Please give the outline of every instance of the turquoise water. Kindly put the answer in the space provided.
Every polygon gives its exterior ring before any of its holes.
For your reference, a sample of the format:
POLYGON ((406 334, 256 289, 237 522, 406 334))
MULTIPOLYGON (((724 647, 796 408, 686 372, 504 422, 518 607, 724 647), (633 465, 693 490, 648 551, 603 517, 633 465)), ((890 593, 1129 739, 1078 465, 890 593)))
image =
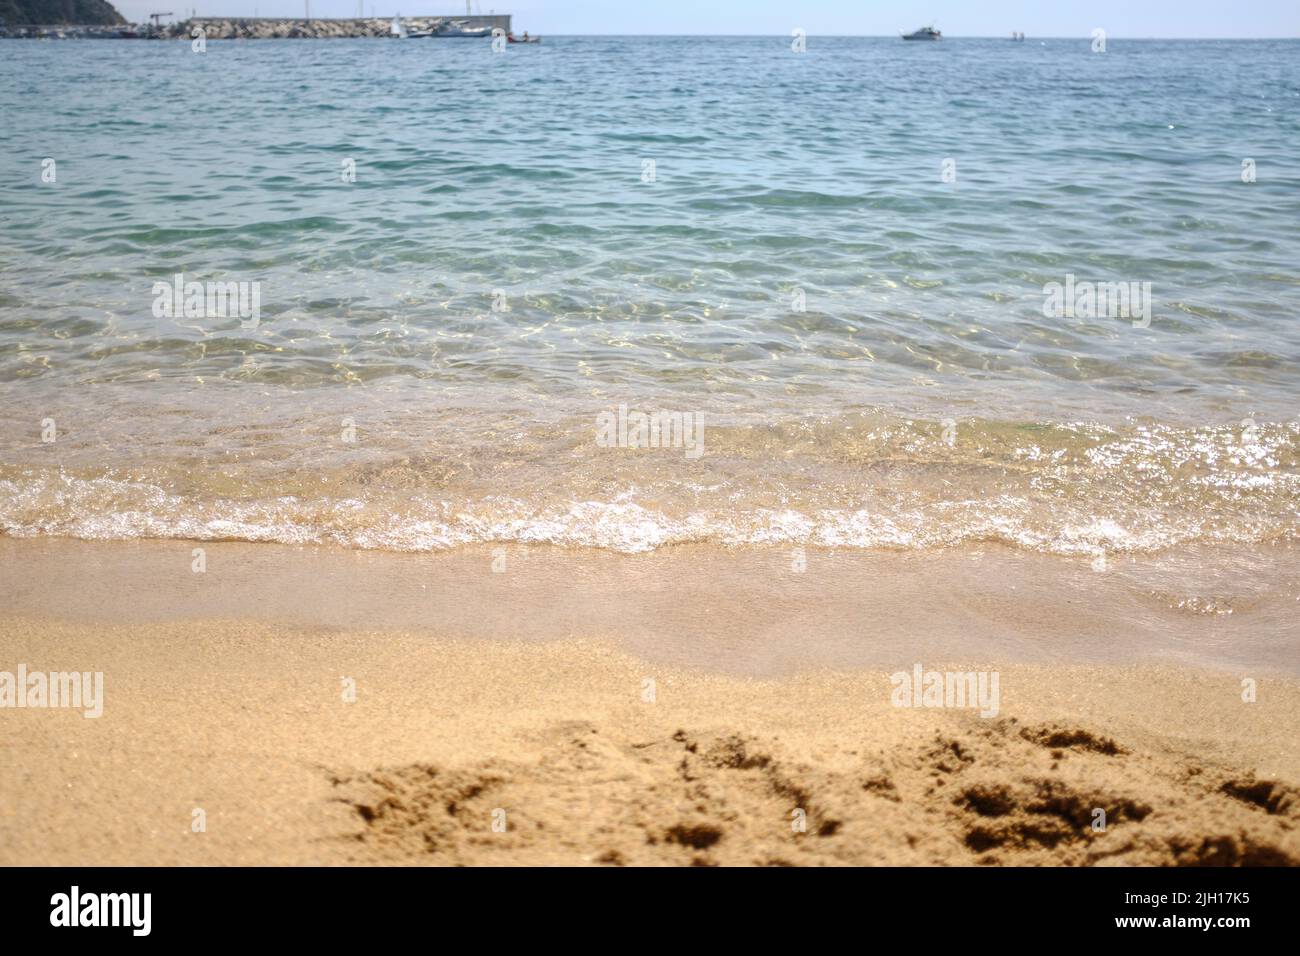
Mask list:
POLYGON ((551 38, 494 55, 488 42, 358 40, 214 42, 198 55, 185 43, 0 41, 0 525, 6 533, 326 540, 359 546, 425 548, 485 539, 548 540, 637 550, 682 540, 811 542, 841 546, 927 546, 990 538, 1053 551, 1152 549, 1195 540, 1259 541, 1297 538, 1300 359, 1300 42, 1122 42, 1094 55, 1087 38, 1037 42, 812 38, 801 56, 782 38, 551 38), (694 462, 660 449, 603 449, 594 442, 594 414, 621 404, 704 415, 709 452, 694 462), (186 280, 259 283, 260 324, 245 329, 237 316, 157 317, 153 283, 186 280), (1067 279, 1151 284, 1150 325, 1119 316, 1046 317, 1044 286, 1067 279), (340 441, 343 419, 354 420, 360 441, 340 441), (55 182, 41 181, 44 158, 55 160, 55 182), (57 441, 40 441, 44 420, 54 420, 57 441), (1256 182, 1242 182, 1243 159, 1254 160, 1256 182))

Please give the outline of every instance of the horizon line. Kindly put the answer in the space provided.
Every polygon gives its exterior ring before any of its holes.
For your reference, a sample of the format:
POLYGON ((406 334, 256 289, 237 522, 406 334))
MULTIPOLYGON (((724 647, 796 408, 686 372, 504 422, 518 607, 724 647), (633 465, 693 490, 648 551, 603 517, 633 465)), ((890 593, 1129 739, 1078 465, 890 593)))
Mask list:
MULTIPOLYGON (((405 19, 449 18, 457 15, 439 14, 408 14, 391 13, 366 16, 334 17, 260 16, 218 14, 205 14, 162 22, 185 22, 189 20, 211 20, 324 21, 385 20, 400 16, 405 19)), ((696 37, 735 38, 779 38, 790 39, 790 33, 634 33, 558 32, 545 35, 558 37, 692 38, 696 37)), ((1107 40, 1220 41, 1268 41, 1300 39, 1300 34, 1281 36, 1162 36, 1156 35, 1134 36, 1107 32, 1107 40)), ((897 38, 907 32, 901 29, 894 33, 875 34, 805 33, 809 37, 860 39, 884 39, 897 38)), ((1070 35, 1026 35, 1022 42, 1033 40, 1091 40, 1090 32, 1070 35)), ((1010 31, 994 34, 944 34, 942 39, 1010 39, 1010 31)), ((65 24, 72 27, 80 24, 65 24)))

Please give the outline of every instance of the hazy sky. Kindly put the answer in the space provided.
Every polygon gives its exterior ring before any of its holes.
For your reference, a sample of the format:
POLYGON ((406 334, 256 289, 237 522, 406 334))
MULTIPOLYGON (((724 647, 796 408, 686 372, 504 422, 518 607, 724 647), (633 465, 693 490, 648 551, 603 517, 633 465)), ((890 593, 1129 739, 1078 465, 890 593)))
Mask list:
MULTIPOLYGON (((515 30, 545 34, 752 34, 787 35, 796 26, 813 35, 886 35, 932 23, 949 36, 1003 36, 1015 29, 1037 37, 1088 36, 1094 27, 1104 27, 1111 37, 1300 37, 1300 0, 1021 0, 716 0, 475 0, 475 11, 513 13, 515 30)), ((263 16, 303 16, 305 0, 179 0, 183 7, 156 0, 118 0, 116 6, 132 21, 143 21, 150 12, 171 9, 179 16, 194 7, 202 15, 263 16)), ((366 14, 413 16, 465 12, 464 0, 363 0, 366 14)), ((310 0, 314 16, 355 16, 359 0, 310 0)))

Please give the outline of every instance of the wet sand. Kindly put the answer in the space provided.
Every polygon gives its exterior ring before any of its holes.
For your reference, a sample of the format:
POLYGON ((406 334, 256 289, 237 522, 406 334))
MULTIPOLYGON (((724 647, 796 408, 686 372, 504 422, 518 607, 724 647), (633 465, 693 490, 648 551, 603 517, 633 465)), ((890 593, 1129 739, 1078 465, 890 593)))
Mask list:
POLYGON ((920 554, 805 552, 803 572, 789 551, 678 548, 643 556, 514 548, 403 555, 208 542, 197 574, 190 542, 0 541, 6 613, 0 621, 0 670, 102 671, 104 715, 90 720, 74 709, 0 709, 0 864, 956 864, 1300 864, 1300 686, 1295 649, 1296 559, 1288 550, 1110 562, 1107 567, 994 550, 920 554), (966 707, 897 707, 895 674, 914 669, 998 674, 997 715, 966 707), (1254 681, 1255 701, 1243 701, 1243 681, 1254 681))

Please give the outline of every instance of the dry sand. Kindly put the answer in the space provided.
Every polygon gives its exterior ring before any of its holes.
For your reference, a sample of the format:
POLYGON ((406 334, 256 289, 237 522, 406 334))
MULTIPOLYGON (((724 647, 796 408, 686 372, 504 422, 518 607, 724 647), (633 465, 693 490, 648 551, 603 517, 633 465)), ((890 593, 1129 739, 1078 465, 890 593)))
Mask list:
MULTIPOLYGON (((12 615, 0 620, 0 667, 104 672, 105 712, 96 720, 69 709, 0 709, 0 864, 624 864, 713 865, 898 864, 1300 864, 1300 682, 1278 660, 1295 630, 1274 633, 1270 597, 1248 601, 1221 580, 1217 592, 1259 631, 1256 643, 1223 641, 1226 612, 1175 608, 1138 622, 1129 604, 1118 603, 1140 633, 1165 633, 1167 653, 1124 664, 1111 645, 1095 662, 1093 638, 1076 642, 1039 620, 1053 609, 1004 603, 995 614, 948 566, 933 569, 966 598, 935 601, 982 652, 979 659, 924 655, 926 669, 998 670, 1000 713, 988 719, 969 709, 907 709, 891 705, 890 654, 910 662, 925 642, 891 652, 888 636, 854 645, 843 632, 803 632, 802 639, 835 652, 797 657, 719 623, 696 625, 718 636, 696 658, 664 625, 663 654, 645 651, 653 620, 629 611, 629 628, 600 637, 541 632, 560 625, 549 605, 509 605, 526 637, 453 634, 456 626, 355 628, 326 592, 337 589, 329 561, 349 564, 356 613, 384 617, 363 595, 386 593, 390 615, 409 613, 398 597, 416 581, 456 581, 457 560, 413 559, 358 571, 369 559, 208 544, 209 576, 224 563, 232 577, 200 584, 244 605, 203 619, 183 619, 185 609, 213 610, 194 596, 181 601, 160 569, 191 547, 5 543, 0 553, 12 615), (268 560, 298 583, 298 620, 281 620, 273 596, 289 578, 252 574, 268 560), (1242 676, 1257 680, 1257 701, 1242 701, 1242 676), (1223 659, 1188 663, 1187 648, 1223 659), (1095 810, 1105 810, 1105 831, 1094 830, 1095 810), (1252 654, 1271 662, 1243 670, 1252 654), (156 619, 170 600, 172 619, 156 619)), ((622 558, 578 571, 560 554, 568 591, 552 577, 543 591, 582 602, 637 560, 622 558)), ((453 620, 489 619, 500 632, 501 600, 489 603, 466 576, 453 620)), ((1021 589, 1045 574, 1068 623, 1061 573, 1021 566, 1021 589)), ((1075 615, 1107 625, 1106 605, 1075 615)), ((668 582, 642 564, 632 580, 668 582)), ((998 577, 995 557, 970 582, 998 577)), ((684 553, 676 557, 700 586, 700 571, 684 553)), ((785 647, 793 632, 778 629, 766 642, 785 647)), ((489 570, 481 587, 508 586, 489 570)))

